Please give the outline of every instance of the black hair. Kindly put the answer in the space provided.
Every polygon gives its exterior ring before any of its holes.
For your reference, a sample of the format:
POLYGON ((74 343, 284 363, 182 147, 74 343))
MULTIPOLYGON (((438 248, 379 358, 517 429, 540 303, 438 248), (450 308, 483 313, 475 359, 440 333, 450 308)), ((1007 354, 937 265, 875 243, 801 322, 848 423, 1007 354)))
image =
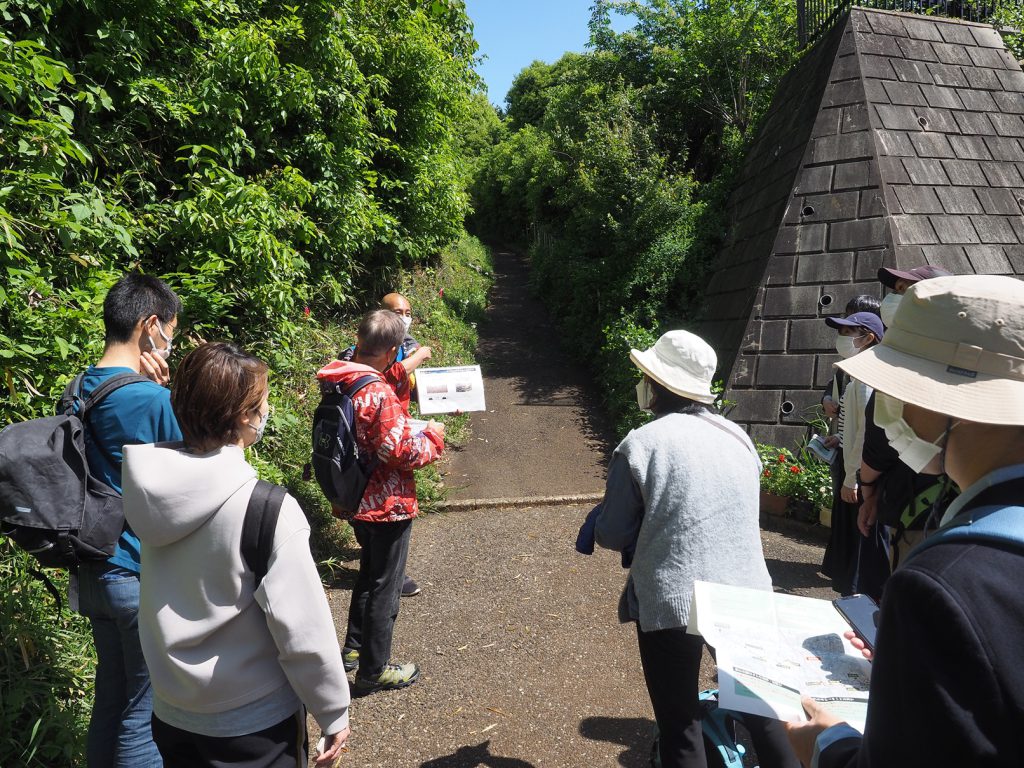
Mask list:
POLYGON ((858 312, 870 312, 880 316, 880 307, 881 301, 877 297, 870 295, 859 295, 852 298, 847 304, 845 310, 845 315, 848 316, 858 312))
POLYGON ((130 273, 121 278, 110 290, 105 297, 103 308, 103 315, 106 342, 121 343, 129 341, 138 322, 155 314, 162 324, 170 323, 182 310, 181 300, 168 285, 158 278, 140 273, 130 273))
POLYGON ((685 413, 694 414, 709 411, 709 406, 678 394, 668 389, 652 378, 648 377, 654 396, 651 408, 656 417, 671 413, 685 413))

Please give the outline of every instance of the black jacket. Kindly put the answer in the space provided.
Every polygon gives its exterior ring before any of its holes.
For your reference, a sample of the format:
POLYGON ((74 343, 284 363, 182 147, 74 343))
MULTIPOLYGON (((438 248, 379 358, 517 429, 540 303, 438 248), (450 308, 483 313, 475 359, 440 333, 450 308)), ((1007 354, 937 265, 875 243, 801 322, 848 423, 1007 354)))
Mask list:
POLYGON ((891 577, 885 588, 872 675, 868 718, 864 738, 837 741, 822 752, 818 768, 885 766, 957 767, 1024 766, 1024 549, 1011 545, 948 542, 934 545, 911 559, 891 577))

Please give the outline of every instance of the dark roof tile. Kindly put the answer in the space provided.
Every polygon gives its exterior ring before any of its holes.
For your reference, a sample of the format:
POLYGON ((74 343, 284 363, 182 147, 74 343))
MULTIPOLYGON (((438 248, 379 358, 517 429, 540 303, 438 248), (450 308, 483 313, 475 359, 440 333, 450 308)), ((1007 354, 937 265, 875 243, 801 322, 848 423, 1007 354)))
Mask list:
POLYGON ((854 32, 854 39, 857 51, 861 54, 872 54, 893 57, 902 57, 902 53, 893 37, 860 32, 854 32))
POLYGON ((936 85, 946 86, 967 87, 970 85, 962 70, 958 66, 942 64, 928 64, 927 69, 936 85))
POLYGON ((802 226, 784 226, 780 228, 773 247, 773 252, 777 254, 790 254, 823 251, 824 247, 826 231, 826 224, 813 224, 802 226))
POLYGON ((984 90, 962 89, 957 89, 957 93, 966 109, 974 111, 997 111, 996 101, 992 99, 1004 94, 1001 91, 994 94, 984 90))
MULTIPOLYGON (((928 102, 921 90, 922 86, 916 83, 906 83, 895 81, 884 81, 883 85, 887 94, 890 103, 896 105, 905 105, 928 106, 928 102)), ((936 86, 927 86, 934 89, 936 86)), ((939 106, 950 106, 944 104, 939 106)))
POLYGON ((942 165, 952 185, 957 186, 986 186, 986 178, 981 169, 980 163, 976 161, 952 160, 942 160, 942 165))
POLYGON ((884 89, 882 80, 867 78, 864 82, 865 93, 866 101, 870 103, 888 103, 888 95, 884 89))
POLYGON ((1005 87, 1001 81, 1001 75, 1005 74, 1006 70, 993 70, 982 68, 964 66, 962 69, 971 86, 976 89, 995 91, 1001 90, 1005 87))
POLYGON ((956 121, 953 115, 962 114, 943 109, 927 108, 914 108, 913 110, 919 119, 918 121, 921 127, 928 131, 938 131, 955 134, 960 132, 956 121))
POLYGON ((943 213, 944 208, 936 194, 935 188, 927 186, 909 186, 899 185, 892 188, 899 202, 903 212, 909 214, 920 214, 943 213))
POLYGON ((909 133, 897 131, 879 130, 874 133, 879 144, 879 154, 898 157, 912 157, 916 156, 916 152, 908 137, 909 133))
POLYGON ((935 244, 939 243, 938 237, 932 227, 928 216, 910 215, 900 215, 890 217, 896 229, 895 235, 897 243, 901 245, 914 245, 935 244))
POLYGON ((948 44, 944 43, 934 43, 933 48, 939 61, 944 64, 953 64, 957 65, 961 64, 970 65, 973 63, 965 47, 961 45, 948 44))
POLYGON ((979 243, 981 240, 972 223, 971 217, 965 216, 931 216, 929 219, 937 234, 940 242, 944 244, 956 244, 979 243))
POLYGON ((839 252, 800 256, 797 266, 797 282, 818 284, 835 281, 847 281, 852 277, 854 264, 854 252, 839 252))
POLYGON ((860 202, 857 215, 861 218, 869 218, 879 216, 885 216, 888 212, 882 192, 879 188, 863 190, 860 194, 860 202))
MULTIPOLYGON (((888 184, 910 183, 911 179, 901 159, 897 157, 892 157, 882 156, 878 158, 878 167, 881 178, 888 184)), ((943 179, 942 183, 946 183, 947 181, 943 173, 943 179)))
POLYGON ((957 43, 969 45, 977 45, 977 42, 967 26, 957 23, 939 23, 937 26, 941 35, 945 41, 952 43, 957 43))
POLYGON ((995 130, 986 114, 982 113, 968 112, 953 112, 954 116, 961 133, 969 135, 995 135, 995 130))
POLYGON ((812 160, 815 164, 822 163, 830 163, 845 160, 862 159, 871 157, 874 152, 869 130, 860 133, 846 134, 839 136, 828 136, 812 139, 812 160))
POLYGON ((827 88, 822 102, 823 106, 843 106, 863 102, 864 98, 864 90, 860 79, 843 81, 830 84, 827 88))
POLYGON ((877 186, 879 182, 878 174, 874 164, 870 161, 857 161, 839 164, 835 166, 835 176, 834 189, 837 191, 846 189, 877 186))
POLYGON ((912 132, 908 134, 911 142, 918 156, 925 157, 954 158, 955 155, 944 133, 928 132, 912 132))
POLYGON ((926 185, 945 185, 949 183, 941 161, 915 158, 904 158, 903 163, 910 178, 911 183, 926 185))
POLYGON ((996 52, 1002 61, 1003 63, 1003 68, 1012 70, 1021 67, 1014 55, 1009 50, 1003 49, 997 49, 996 52))
POLYGON ((857 78, 861 76, 861 70, 858 64, 858 58, 854 55, 840 56, 836 59, 830 78, 832 82, 857 78))
POLYGON ((996 244, 1000 243, 1009 244, 1016 244, 1018 239, 1007 217, 993 216, 978 216, 971 218, 982 243, 996 244))
POLYGON ((1015 217, 1009 217, 1009 222, 1014 230, 1019 242, 1024 243, 1024 217, 1015 217))
POLYGON ((971 33, 979 46, 990 48, 1004 48, 1004 43, 998 31, 991 27, 985 27, 973 25, 969 27, 971 33))
POLYGON ((945 212, 951 214, 978 214, 983 213, 983 207, 974 193, 973 189, 966 187, 937 187, 935 190, 945 212))
POLYGON ((973 272, 973 268, 967 259, 962 246, 950 245, 924 245, 922 249, 922 257, 925 263, 945 269, 954 274, 969 274, 973 272))
POLYGON ((1020 216, 1022 208, 1021 200, 1024 200, 1022 193, 1008 188, 983 188, 975 190, 986 214, 999 215, 1020 216))
POLYGON ((1019 137, 1024 136, 1024 121, 1019 115, 994 113, 989 116, 992 123, 999 135, 1004 136, 1019 137))
POLYGON ((809 168, 804 168, 800 173, 799 177, 794 189, 794 193, 798 195, 802 195, 826 192, 830 190, 833 170, 833 165, 822 166, 809 168))
POLYGON ((982 67, 996 69, 1005 69, 1005 61, 995 49, 976 47, 966 49, 973 63, 977 67, 982 67))
POLYGON ((835 193, 816 196, 810 196, 804 199, 802 209, 801 222, 806 223, 856 218, 859 204, 859 192, 855 191, 835 193))
POLYGON ((1024 93, 1011 91, 998 91, 991 94, 990 98, 994 100, 999 110, 1005 113, 1018 114, 1024 114, 1024 93))
POLYGON ((867 78, 878 78, 888 80, 893 80, 897 77, 888 57, 883 56, 869 55, 860 56, 861 74, 867 78))
POLYGON ((899 15, 873 12, 868 12, 864 14, 869 22, 871 28, 876 34, 897 36, 902 38, 907 36, 907 31, 903 23, 903 19, 899 15))
POLYGON ((812 129, 811 136, 814 138, 827 135, 835 135, 839 133, 840 121, 842 113, 842 108, 833 108, 829 109, 822 109, 818 114, 812 129))
POLYGON ((982 136, 964 136, 952 135, 948 137, 951 145, 958 159, 986 160, 993 158, 982 136))
POLYGON ((929 106, 939 108, 958 109, 962 109, 963 105, 955 89, 929 85, 919 85, 920 88, 929 106))
POLYGON ((1010 245, 1004 247, 1004 251, 1016 274, 1020 275, 1024 275, 1024 246, 1020 245, 1010 245))
POLYGON ((1014 268, 1003 249, 993 245, 974 245, 965 247, 967 257, 977 274, 1013 274, 1014 268))
POLYGON ((878 269, 882 266, 884 257, 888 249, 875 250, 861 251, 856 254, 856 267, 855 278, 858 280, 870 280, 876 278, 878 269))
POLYGON ((910 37, 920 40, 936 41, 941 42, 942 38, 935 22, 912 18, 904 18, 903 23, 910 37))
MULTIPOLYGON (((947 66, 941 64, 917 62, 900 59, 895 59, 891 62, 899 80, 907 82, 934 83, 942 85, 966 85, 966 83, 940 81, 931 68, 947 66)), ((963 73, 958 73, 961 80, 963 73)))
POLYGON ((981 165, 987 178, 988 182, 987 186, 996 187, 1019 187, 1024 186, 1024 179, 1018 171, 1017 167, 1007 162, 982 162, 981 165))
POLYGON ((897 42, 906 59, 910 60, 934 62, 938 60, 932 48, 931 42, 915 40, 904 38, 899 38, 897 42))
POLYGON ((884 217, 837 222, 829 225, 828 245, 830 251, 841 251, 885 245, 888 226, 884 217))
POLYGON ((917 115, 909 106, 876 105, 876 111, 882 126, 887 129, 894 130, 920 130, 921 126, 917 115))
POLYGON ((988 137, 984 140, 992 155, 992 159, 999 161, 1024 161, 1024 153, 1019 142, 1013 138, 997 137, 988 137))
POLYGON ((995 73, 1003 88, 1008 91, 1024 91, 1024 73, 1019 70, 1000 70, 995 73))
POLYGON ((841 129, 843 133, 850 133, 869 130, 871 128, 866 105, 862 103, 843 108, 842 113, 842 118, 841 129))

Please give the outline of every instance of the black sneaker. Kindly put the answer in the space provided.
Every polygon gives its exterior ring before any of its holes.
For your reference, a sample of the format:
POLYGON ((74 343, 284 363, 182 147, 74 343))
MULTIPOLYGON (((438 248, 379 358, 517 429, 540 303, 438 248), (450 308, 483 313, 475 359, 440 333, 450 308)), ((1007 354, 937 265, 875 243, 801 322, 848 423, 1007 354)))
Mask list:
POLYGON ((401 593, 401 597, 411 597, 420 594, 421 589, 413 579, 407 575, 405 575, 401 593))
POLYGON ((359 664, 359 651, 352 649, 343 649, 342 656, 343 662, 343 666, 346 672, 350 672, 358 668, 359 664))

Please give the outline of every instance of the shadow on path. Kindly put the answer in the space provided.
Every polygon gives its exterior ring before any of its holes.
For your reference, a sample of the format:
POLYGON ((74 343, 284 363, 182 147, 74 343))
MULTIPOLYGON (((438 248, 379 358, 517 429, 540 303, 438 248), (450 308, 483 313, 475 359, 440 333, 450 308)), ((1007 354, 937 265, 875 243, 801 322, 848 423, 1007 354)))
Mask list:
POLYGON ((648 719, 638 718, 587 717, 580 724, 580 734, 586 738, 597 741, 602 741, 620 745, 626 748, 619 756, 617 763, 625 768, 646 768, 650 763, 650 752, 654 736, 654 722, 648 719))
POLYGON ((489 498, 559 495, 602 491, 608 453, 614 447, 591 381, 583 366, 568 358, 559 342, 559 332, 543 305, 530 293, 528 261, 505 249, 495 251, 496 282, 490 295, 486 322, 481 325, 477 356, 484 373, 487 410, 471 416, 472 438, 464 448, 453 452, 447 473, 449 485, 457 489, 452 498, 489 498))
POLYGON ((420 766, 420 768, 475 768, 479 766, 489 768, 534 768, 533 764, 520 759, 494 755, 490 754, 490 740, 475 746, 462 746, 455 753, 424 762, 420 766))

